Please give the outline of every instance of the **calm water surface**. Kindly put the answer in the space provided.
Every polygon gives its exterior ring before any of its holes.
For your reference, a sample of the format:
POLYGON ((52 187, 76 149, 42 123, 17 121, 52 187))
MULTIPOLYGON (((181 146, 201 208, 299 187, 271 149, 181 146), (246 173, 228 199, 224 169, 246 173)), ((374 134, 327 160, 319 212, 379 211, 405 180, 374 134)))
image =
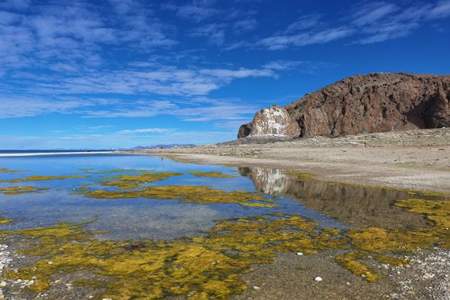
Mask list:
MULTIPOLYGON (((158 239, 171 239, 183 236, 191 236, 205 232, 219 220, 276 213, 298 214, 314 220, 325 226, 346 227, 346 220, 340 220, 316 207, 304 204, 315 199, 317 195, 297 195, 298 189, 304 183, 292 180, 280 170, 252 168, 231 168, 219 166, 209 166, 180 163, 158 157, 122 155, 82 155, 84 156, 0 157, 0 168, 8 168, 18 171, 11 174, 0 174, 1 179, 20 178, 31 175, 78 175, 86 177, 79 179, 73 179, 23 183, 19 184, 50 188, 42 192, 12 196, 0 195, 0 212, 2 216, 14 219, 14 224, 2 226, 9 229, 51 225, 60 222, 89 222, 89 229, 106 231, 99 236, 104 238, 123 239, 151 238, 158 239), (80 187, 85 185, 96 186, 99 182, 115 175, 136 173, 138 171, 165 171, 178 172, 183 174, 152 184, 157 185, 200 185, 228 191, 238 190, 263 193, 275 200, 276 208, 251 208, 233 204, 194 204, 176 200, 134 199, 101 200, 87 198, 75 191, 80 187), (217 171, 236 176, 232 178, 213 178, 195 177, 188 172, 193 171, 217 171), (297 190, 291 190, 294 185, 297 190)), ((0 186, 11 186, 15 184, 0 183, 0 186)))

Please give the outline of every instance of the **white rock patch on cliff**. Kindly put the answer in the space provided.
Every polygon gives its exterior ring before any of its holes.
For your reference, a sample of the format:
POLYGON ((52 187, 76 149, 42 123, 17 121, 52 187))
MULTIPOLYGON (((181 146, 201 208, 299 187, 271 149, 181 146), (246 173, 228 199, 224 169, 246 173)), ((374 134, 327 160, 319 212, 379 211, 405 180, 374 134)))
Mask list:
POLYGON ((277 106, 273 106, 273 107, 262 110, 256 114, 252 122, 252 127, 251 131, 250 136, 255 137, 266 136, 289 137, 298 137, 300 134, 300 130, 299 126, 296 121, 292 119, 286 109, 277 106))

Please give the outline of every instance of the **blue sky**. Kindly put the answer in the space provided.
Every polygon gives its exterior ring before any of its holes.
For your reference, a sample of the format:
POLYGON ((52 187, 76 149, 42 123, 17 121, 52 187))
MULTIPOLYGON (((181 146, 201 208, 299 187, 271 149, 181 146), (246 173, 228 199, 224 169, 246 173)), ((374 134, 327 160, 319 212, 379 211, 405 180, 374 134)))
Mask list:
POLYGON ((347 76, 372 72, 402 72, 450 74, 450 0, 406 1, 276 1, 250 0, 156 1, 134 0, 70 1, 0 0, 0 149, 47 148, 96 148, 125 147, 166 143, 209 143, 233 139, 240 124, 249 121, 258 109, 275 104, 286 104, 308 93, 347 76))

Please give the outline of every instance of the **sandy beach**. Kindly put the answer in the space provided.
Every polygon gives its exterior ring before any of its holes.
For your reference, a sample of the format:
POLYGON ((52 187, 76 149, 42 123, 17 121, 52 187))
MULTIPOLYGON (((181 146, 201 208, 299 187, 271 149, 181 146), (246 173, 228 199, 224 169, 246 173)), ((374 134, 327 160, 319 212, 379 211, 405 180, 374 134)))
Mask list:
POLYGON ((234 166, 254 166, 289 169, 293 169, 312 174, 321 180, 347 183, 390 187, 395 188, 432 191, 450 192, 450 129, 435 129, 433 130, 417 130, 398 132, 379 133, 335 138, 319 137, 267 143, 235 143, 199 146, 194 148, 158 149, 141 150, 135 152, 140 154, 161 155, 172 159, 188 162, 234 166))

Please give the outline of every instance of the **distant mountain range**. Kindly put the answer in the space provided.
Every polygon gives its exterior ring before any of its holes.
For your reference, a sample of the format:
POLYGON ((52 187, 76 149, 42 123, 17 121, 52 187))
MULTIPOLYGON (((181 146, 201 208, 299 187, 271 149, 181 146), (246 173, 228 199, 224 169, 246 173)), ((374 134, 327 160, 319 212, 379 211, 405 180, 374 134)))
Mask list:
POLYGON ((135 150, 152 149, 162 149, 181 148, 192 148, 197 146, 193 144, 157 144, 159 145, 145 146, 138 146, 131 148, 131 150, 135 150))

